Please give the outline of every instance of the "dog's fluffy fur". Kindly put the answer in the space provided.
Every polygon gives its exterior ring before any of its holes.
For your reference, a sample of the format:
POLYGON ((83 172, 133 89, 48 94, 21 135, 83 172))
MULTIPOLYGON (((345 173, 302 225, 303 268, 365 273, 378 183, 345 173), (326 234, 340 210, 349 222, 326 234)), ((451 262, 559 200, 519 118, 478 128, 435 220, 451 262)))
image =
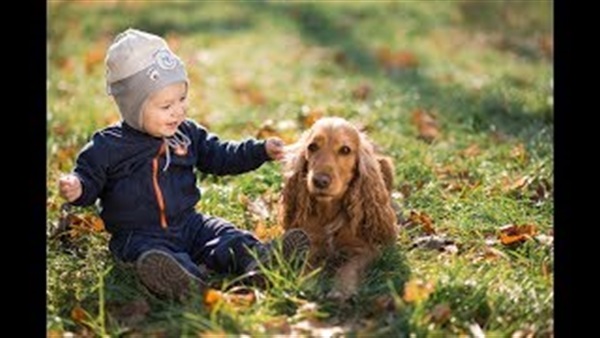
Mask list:
POLYGON ((366 135, 345 119, 334 117, 327 117, 319 120, 300 137, 299 141, 289 147, 285 169, 283 194, 281 200, 280 221, 285 229, 300 228, 306 231, 311 240, 309 263, 311 267, 333 266, 335 271, 334 286, 329 297, 344 300, 356 293, 365 269, 379 256, 382 246, 396 242, 398 230, 396 216, 391 204, 391 191, 393 184, 393 163, 389 157, 376 154, 373 145, 366 135))

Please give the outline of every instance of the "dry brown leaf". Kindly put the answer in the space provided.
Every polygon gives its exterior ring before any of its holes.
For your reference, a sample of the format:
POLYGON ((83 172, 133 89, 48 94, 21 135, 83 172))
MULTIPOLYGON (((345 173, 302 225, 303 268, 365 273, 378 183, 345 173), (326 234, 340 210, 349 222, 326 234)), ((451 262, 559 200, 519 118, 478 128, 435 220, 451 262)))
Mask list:
POLYGON ((446 303, 440 303, 442 304, 437 304, 431 311, 430 315, 433 322, 437 324, 443 324, 449 320, 452 314, 450 306, 446 303))
POLYGON ((374 313, 376 314, 380 314, 388 312, 394 312, 396 309, 396 304, 395 300, 392 296, 388 294, 384 294, 379 296, 374 299, 373 304, 374 313))
POLYGON ((527 153, 525 147, 522 143, 520 143, 515 146, 512 149, 510 153, 511 157, 520 161, 524 161, 527 157, 527 153))
POLYGON ((500 250, 492 247, 485 247, 483 255, 483 258, 490 260, 493 260, 499 258, 507 259, 508 258, 506 254, 500 250))
POLYGON ((72 161, 72 160, 79 150, 75 147, 73 146, 69 146, 67 147, 63 147, 58 149, 56 153, 56 159, 57 161, 62 163, 72 161))
POLYGON ((429 215, 424 212, 419 212, 411 210, 406 226, 422 225, 420 226, 426 234, 436 234, 432 219, 429 215))
POLYGON ((424 300, 428 298, 430 294, 434 291, 435 287, 432 282, 425 282, 419 279, 412 279, 405 283, 404 288, 403 300, 410 303, 415 302, 419 302, 424 300))
POLYGON ((101 42, 94 44, 92 48, 86 53, 85 58, 85 69, 88 74, 92 72, 96 67, 102 65, 104 62, 105 52, 105 48, 106 42, 102 40, 101 42))
POLYGON ((392 71, 405 69, 414 68, 418 67, 419 61, 415 54, 409 51, 396 51, 392 52, 388 47, 379 48, 376 52, 378 61, 379 61, 380 65, 388 71, 392 71))
POLYGON ((365 83, 366 84, 361 84, 361 85, 352 90, 352 96, 354 99, 361 100, 365 100, 369 95, 371 93, 372 89, 370 85, 365 83))
POLYGON ((412 123, 417 127, 419 135, 417 136, 427 142, 431 142, 435 139, 439 138, 440 134, 438 123, 431 114, 422 109, 416 109, 412 114, 412 123))
POLYGON ((499 236, 500 242, 504 245, 509 245, 522 242, 535 236, 537 230, 535 225, 528 224, 522 225, 518 225, 510 224, 504 226, 500 228, 500 232, 499 236))
POLYGON ((263 325, 266 334, 271 335, 289 335, 291 332, 291 327, 286 316, 281 316, 279 317, 272 318, 265 322, 264 321, 263 325))
POLYGON ((78 303, 71 311, 70 315, 73 320, 78 323, 82 323, 89 318, 89 315, 78 303))
POLYGON ((238 99, 244 103, 255 105, 262 105, 266 103, 266 98, 264 94, 260 91, 256 85, 250 83, 246 78, 242 77, 236 77, 232 82, 231 87, 233 91, 237 94, 238 99))
POLYGON ((71 234, 72 237, 76 237, 85 233, 92 231, 96 232, 100 232, 104 231, 104 222, 97 215, 89 214, 71 214, 69 220, 72 227, 74 231, 71 234))
POLYGON ((305 129, 309 129, 317 120, 325 116, 325 109, 320 107, 315 107, 311 108, 307 106, 303 106, 300 113, 299 118, 300 125, 305 129))
POLYGON ((57 61, 58 65, 58 67, 62 73, 70 74, 73 73, 75 67, 75 63, 72 57, 65 57, 65 58, 61 58, 57 61))
POLYGON ((546 57, 551 58, 553 57, 553 37, 551 34, 547 34, 540 37, 538 41, 539 48, 546 57))
POLYGON ((257 133, 256 134, 256 138, 261 139, 266 139, 270 137, 281 137, 280 133, 277 131, 274 125, 274 121, 270 119, 268 119, 261 125, 257 133))
POLYGON ((478 144, 471 144, 471 145, 462 151, 460 152, 461 156, 468 158, 476 157, 477 156, 481 153, 481 149, 479 148, 478 144))

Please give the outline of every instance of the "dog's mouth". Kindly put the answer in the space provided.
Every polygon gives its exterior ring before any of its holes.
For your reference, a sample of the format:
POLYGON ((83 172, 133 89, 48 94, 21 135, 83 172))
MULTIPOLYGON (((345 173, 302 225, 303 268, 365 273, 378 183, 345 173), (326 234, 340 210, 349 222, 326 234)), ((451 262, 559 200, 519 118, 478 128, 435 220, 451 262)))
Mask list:
POLYGON ((334 194, 329 191, 325 190, 315 189, 310 192, 310 193, 316 200, 321 201, 329 201, 333 199, 339 198, 338 194, 334 194))

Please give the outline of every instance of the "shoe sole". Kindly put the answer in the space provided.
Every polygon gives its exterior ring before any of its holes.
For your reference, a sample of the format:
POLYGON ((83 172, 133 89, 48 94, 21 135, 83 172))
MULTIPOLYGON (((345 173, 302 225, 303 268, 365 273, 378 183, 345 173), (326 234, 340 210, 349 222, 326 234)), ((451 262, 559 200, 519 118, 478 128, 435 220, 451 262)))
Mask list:
POLYGON ((307 234, 303 230, 297 229, 292 229, 287 232, 282 239, 282 243, 281 244, 283 257, 288 260, 294 257, 304 257, 308 252, 310 248, 310 240, 307 234))
POLYGON ((175 258, 164 252, 157 250, 151 250, 142 254, 136 262, 136 271, 141 281, 149 290, 158 295, 173 299, 181 299, 189 294, 193 287, 196 286, 197 290, 201 291, 205 284, 202 280, 188 272, 175 258))

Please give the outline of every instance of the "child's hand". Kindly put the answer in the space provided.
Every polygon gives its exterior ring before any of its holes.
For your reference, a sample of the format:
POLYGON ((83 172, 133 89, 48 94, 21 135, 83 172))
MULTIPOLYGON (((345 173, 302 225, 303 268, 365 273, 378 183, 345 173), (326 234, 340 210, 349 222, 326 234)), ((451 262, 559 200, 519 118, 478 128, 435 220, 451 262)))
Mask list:
POLYGON ((277 160, 281 160, 283 158, 284 154, 284 143, 280 138, 276 137, 272 137, 267 139, 265 146, 266 146, 266 151, 268 155, 271 159, 277 160))
POLYGON ((76 175, 72 174, 68 174, 60 177, 58 182, 60 195, 64 198, 69 202, 73 202, 81 196, 82 192, 82 188, 81 183, 79 179, 76 175))

